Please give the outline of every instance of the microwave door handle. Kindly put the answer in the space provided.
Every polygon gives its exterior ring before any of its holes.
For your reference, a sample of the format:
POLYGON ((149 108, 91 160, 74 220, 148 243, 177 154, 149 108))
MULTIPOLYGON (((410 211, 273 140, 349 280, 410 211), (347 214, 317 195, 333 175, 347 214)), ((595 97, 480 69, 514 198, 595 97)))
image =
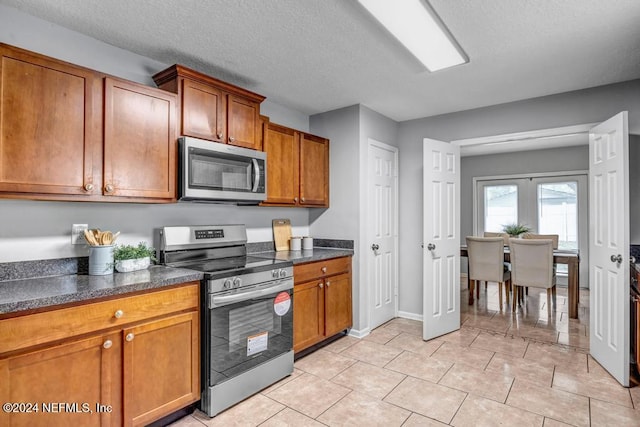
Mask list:
POLYGON ((291 279, 277 284, 274 286, 270 286, 266 288, 244 292, 237 294, 221 296, 210 295, 209 304, 209 308, 211 309, 231 304, 242 301, 244 301, 281 291, 291 290, 293 286, 291 279))
POLYGON ((257 191, 260 179, 260 169, 258 161, 256 159, 252 159, 253 169, 254 175, 254 179, 252 191, 253 192, 255 193, 257 191))

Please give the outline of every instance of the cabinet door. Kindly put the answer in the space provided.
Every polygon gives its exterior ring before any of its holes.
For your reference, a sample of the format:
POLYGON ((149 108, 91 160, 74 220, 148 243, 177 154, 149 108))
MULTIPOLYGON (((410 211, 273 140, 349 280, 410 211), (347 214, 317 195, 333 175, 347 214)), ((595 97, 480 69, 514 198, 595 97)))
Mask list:
POLYGON ((226 124, 226 104, 225 93, 221 90, 217 88, 187 79, 182 79, 182 135, 205 139, 220 142, 225 142, 226 124))
POLYGON ((302 133, 300 139, 300 204, 306 206, 314 206, 329 207, 329 140, 311 135, 302 133))
POLYGON ((70 426, 74 425, 91 426, 121 426, 121 346, 118 332, 83 339, 5 359, 0 361, 0 398, 2 402, 20 402, 28 404, 38 403, 37 412, 25 413, 9 413, 5 411, 0 412, 0 426, 70 426), (97 405, 103 405, 104 411, 99 413, 97 405), (112 410, 106 409, 109 404, 112 410))
POLYGON ((102 107, 101 80, 94 72, 43 56, 0 45, 0 191, 10 192, 70 195, 92 194, 94 184, 99 184, 101 171, 101 111, 102 107))
POLYGON ((259 118, 260 104, 234 95, 228 94, 227 101, 227 125, 228 135, 227 142, 232 145, 259 150, 260 148, 260 122, 259 118))
POLYGON ((322 280, 318 280, 294 285, 293 309, 294 335, 293 339, 295 352, 302 350, 321 341, 324 337, 324 284, 322 280))
POLYGON ((328 337, 352 326, 352 310, 351 273, 339 275, 325 278, 325 335, 328 337))
POLYGON ((130 82, 109 78, 105 78, 105 130, 104 153, 104 194, 110 196, 121 196, 166 199, 176 199, 176 110, 177 100, 175 94, 130 82))
POLYGON ((188 405, 198 400, 200 396, 199 345, 199 329, 198 312, 190 312, 165 318, 123 330, 124 343, 123 348, 124 390, 123 394, 124 416, 124 426, 145 425, 188 405))
POLYGON ((299 134, 295 130, 274 124, 269 123, 267 127, 266 137, 263 149, 267 154, 267 195, 266 204, 270 203, 282 205, 296 205, 298 201, 299 181, 299 134))

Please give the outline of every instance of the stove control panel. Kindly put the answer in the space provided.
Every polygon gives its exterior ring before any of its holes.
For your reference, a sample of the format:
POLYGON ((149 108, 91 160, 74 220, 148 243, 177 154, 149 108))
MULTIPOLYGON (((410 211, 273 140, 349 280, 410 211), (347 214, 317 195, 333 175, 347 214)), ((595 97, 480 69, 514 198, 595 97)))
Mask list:
POLYGON ((236 289, 268 282, 273 282, 286 280, 290 280, 293 276, 293 266, 246 273, 206 280, 208 293, 214 293, 236 289))
POLYGON ((224 238, 224 230, 222 229, 196 229, 195 231, 194 229, 195 238, 196 240, 205 239, 211 239, 224 238))

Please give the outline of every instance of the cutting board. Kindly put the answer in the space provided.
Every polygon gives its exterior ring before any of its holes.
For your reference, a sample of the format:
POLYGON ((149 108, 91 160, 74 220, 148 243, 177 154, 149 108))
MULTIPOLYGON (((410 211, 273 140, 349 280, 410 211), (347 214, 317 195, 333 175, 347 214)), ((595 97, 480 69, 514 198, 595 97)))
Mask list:
POLYGON ((285 251, 289 250, 289 241, 291 238, 291 224, 289 219, 272 219, 275 248, 276 251, 285 251))

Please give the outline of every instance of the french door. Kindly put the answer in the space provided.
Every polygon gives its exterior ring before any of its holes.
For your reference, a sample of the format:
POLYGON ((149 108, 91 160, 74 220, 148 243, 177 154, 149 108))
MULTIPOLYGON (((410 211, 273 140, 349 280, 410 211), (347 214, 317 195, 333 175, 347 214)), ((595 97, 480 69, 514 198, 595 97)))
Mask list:
MULTIPOLYGON (((474 235, 482 235, 484 231, 501 232, 504 225, 515 223, 528 225, 535 234, 559 234, 559 249, 579 250, 581 259, 588 260, 588 219, 587 178, 586 174, 537 174, 533 176, 514 176, 485 179, 476 177, 475 193, 476 206, 474 235)), ((586 262, 580 265, 580 285, 586 287, 588 283, 588 266, 586 262)), ((559 274, 566 273, 567 266, 559 264, 558 269, 559 274)))

